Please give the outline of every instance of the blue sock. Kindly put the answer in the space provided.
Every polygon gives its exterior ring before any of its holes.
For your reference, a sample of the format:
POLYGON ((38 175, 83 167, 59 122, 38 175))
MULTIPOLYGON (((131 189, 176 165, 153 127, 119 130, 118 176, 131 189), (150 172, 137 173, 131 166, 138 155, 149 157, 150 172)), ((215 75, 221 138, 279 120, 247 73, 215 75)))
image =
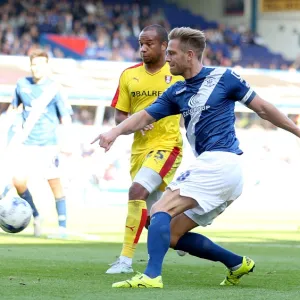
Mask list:
POLYGON ((238 265, 242 263, 243 257, 235 254, 225 249, 214 243, 206 237, 200 234, 189 232, 181 237, 178 241, 174 249, 177 250, 182 250, 194 256, 205 259, 213 261, 219 261, 223 263, 227 268, 231 268, 238 265))
POLYGON ((162 212, 157 212, 151 217, 151 221, 148 230, 148 238, 147 243, 149 260, 146 269, 144 273, 151 278, 154 278, 162 274, 162 266, 164 257, 168 250, 170 246, 170 227, 171 217, 168 213, 162 212))
POLYGON ((35 206, 35 204, 34 204, 32 196, 28 189, 26 191, 20 194, 21 193, 18 193, 20 197, 27 201, 31 207, 32 208, 33 216, 34 218, 40 215, 39 214, 39 213, 35 206))
POLYGON ((65 227, 66 229, 66 202, 65 197, 63 197, 61 198, 55 199, 56 203, 56 208, 58 216, 58 222, 60 227, 65 227))

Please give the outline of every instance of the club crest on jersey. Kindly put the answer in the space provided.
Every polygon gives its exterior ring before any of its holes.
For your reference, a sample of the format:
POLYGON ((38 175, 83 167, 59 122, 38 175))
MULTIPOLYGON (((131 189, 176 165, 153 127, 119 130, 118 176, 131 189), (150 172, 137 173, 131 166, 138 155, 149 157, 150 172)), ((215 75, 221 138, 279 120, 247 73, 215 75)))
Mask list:
POLYGON ((215 79, 211 77, 207 77, 204 82, 203 85, 205 85, 207 87, 211 87, 215 85, 215 79))
POLYGON ((166 75, 165 77, 165 81, 168 85, 172 80, 172 76, 170 75, 166 75))

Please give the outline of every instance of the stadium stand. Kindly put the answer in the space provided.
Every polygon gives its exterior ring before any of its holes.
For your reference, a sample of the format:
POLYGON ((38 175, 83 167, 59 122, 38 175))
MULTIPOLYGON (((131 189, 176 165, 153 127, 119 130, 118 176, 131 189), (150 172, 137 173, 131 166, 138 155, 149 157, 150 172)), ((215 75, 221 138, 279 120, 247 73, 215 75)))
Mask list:
POLYGON ((71 57, 77 59, 88 59, 126 61, 139 61, 137 37, 142 27, 150 24, 158 23, 169 29, 176 26, 192 26, 206 31, 208 46, 204 60, 205 65, 237 66, 256 68, 287 69, 293 66, 299 69, 299 63, 294 64, 284 59, 281 54, 272 53, 263 43, 261 38, 244 27, 227 27, 222 24, 209 21, 184 9, 180 9, 175 5, 160 1, 159 6, 157 2, 143 1, 105 0, 71 1, 35 0, 21 1, 13 0, 5 1, 1 0, 0 5, 0 54, 13 55, 27 55, 32 49, 42 46, 46 49, 51 57, 71 57))

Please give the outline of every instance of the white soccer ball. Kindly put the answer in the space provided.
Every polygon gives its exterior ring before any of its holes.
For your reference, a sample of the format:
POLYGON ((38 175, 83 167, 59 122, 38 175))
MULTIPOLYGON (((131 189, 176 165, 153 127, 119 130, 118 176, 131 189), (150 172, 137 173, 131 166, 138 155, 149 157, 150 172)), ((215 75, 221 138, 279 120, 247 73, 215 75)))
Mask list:
POLYGON ((32 210, 29 204, 23 199, 14 195, 13 197, 6 197, 0 200, 0 227, 5 231, 11 233, 16 233, 21 231, 26 228, 29 223, 31 219, 32 214, 32 210))

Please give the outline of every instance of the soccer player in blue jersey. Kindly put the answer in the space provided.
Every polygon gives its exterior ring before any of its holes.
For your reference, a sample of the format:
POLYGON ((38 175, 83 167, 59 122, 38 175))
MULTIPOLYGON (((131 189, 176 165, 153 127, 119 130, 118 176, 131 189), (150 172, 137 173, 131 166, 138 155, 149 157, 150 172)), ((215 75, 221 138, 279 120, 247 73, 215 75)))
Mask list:
POLYGON ((56 133, 59 124, 70 125, 72 121, 71 118, 71 107, 66 102, 58 84, 48 77, 49 72, 48 59, 47 53, 42 50, 36 50, 30 54, 31 72, 33 76, 23 78, 18 81, 16 86, 15 93, 11 106, 15 109, 22 105, 23 131, 27 130, 27 136, 21 145, 17 147, 13 163, 13 183, 20 197, 26 200, 30 205, 33 211, 34 223, 34 236, 41 236, 41 222, 39 213, 33 201, 32 196, 27 186, 27 180, 30 174, 38 172, 47 179, 55 199, 58 218, 59 232, 58 237, 66 237, 66 201, 59 175, 58 138, 56 133))
POLYGON ((169 185, 160 200, 151 207, 151 222, 148 231, 148 248, 149 260, 144 274, 139 274, 128 280, 114 283, 112 287, 123 288, 162 288, 163 284, 161 274, 164 257, 169 247, 187 252, 194 256, 214 261, 221 261, 229 270, 221 285, 237 285, 242 276, 252 271, 255 265, 252 259, 235 254, 217 245, 201 234, 190 232, 195 227, 208 225, 234 201, 241 195, 243 184, 241 161, 242 150, 240 149, 234 126, 235 120, 234 108, 236 100, 245 105, 254 111, 261 117, 282 128, 300 137, 300 129, 288 118, 271 104, 259 97, 241 77, 229 69, 221 68, 207 68, 202 65, 202 55, 206 45, 204 33, 198 30, 184 27, 174 29, 170 32, 167 53, 167 58, 172 75, 182 75, 186 81, 177 82, 167 90, 149 107, 135 114, 108 132, 100 135, 95 141, 99 139, 99 143, 107 152, 115 140, 119 135, 132 133, 143 128, 147 125, 167 116, 181 113, 184 118, 187 138, 196 157, 193 163, 175 180, 169 185))

